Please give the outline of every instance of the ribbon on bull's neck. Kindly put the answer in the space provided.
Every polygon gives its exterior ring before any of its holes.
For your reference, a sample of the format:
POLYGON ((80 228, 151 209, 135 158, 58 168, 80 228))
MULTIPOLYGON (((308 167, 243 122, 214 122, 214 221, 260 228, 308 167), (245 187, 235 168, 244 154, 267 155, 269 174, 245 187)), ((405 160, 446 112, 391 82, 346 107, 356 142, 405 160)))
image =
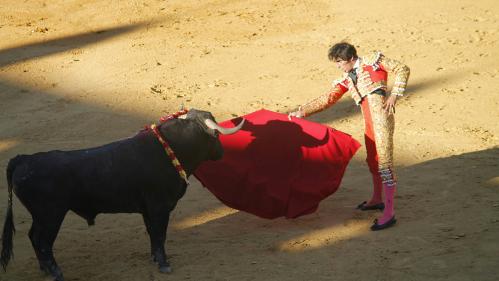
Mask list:
MULTIPOLYGON (((176 169, 183 180, 184 180, 188 186, 189 182, 185 171, 180 162, 173 151, 168 143, 162 135, 159 130, 157 124, 153 124, 149 126, 149 127, 155 135, 163 147, 166 153, 170 159, 173 165, 176 169)), ((176 113, 167 115, 160 118, 160 124, 176 118, 187 113, 186 108, 176 113)))
POLYGON ((188 110, 187 109, 183 109, 173 114, 169 114, 164 116, 159 119, 160 123, 163 123, 169 120, 178 118, 178 117, 182 115, 187 114, 188 110))

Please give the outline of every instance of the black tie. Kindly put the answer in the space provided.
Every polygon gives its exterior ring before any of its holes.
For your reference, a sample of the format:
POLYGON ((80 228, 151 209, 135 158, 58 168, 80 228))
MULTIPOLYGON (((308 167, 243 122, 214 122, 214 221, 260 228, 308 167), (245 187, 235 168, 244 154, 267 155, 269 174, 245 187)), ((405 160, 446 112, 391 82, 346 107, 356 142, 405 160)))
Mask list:
POLYGON ((356 68, 353 68, 352 70, 348 72, 348 75, 352 80, 355 86, 357 83, 357 77, 356 68))

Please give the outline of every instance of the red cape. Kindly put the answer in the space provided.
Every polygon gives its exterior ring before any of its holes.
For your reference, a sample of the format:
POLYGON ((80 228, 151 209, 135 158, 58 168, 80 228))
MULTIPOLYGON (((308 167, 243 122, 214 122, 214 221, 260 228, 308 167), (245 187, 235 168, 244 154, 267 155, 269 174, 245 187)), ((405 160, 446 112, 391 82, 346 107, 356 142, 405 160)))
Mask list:
MULTIPOLYGON (((194 173, 203 185, 207 188, 221 201, 229 207, 251 213, 264 218, 274 218, 282 216, 293 218, 312 213, 317 209, 319 202, 335 192, 338 188, 348 163, 361 145, 349 135, 323 125, 295 117, 289 122, 287 115, 262 109, 244 116, 245 122, 241 130, 232 135, 220 135, 220 140, 224 149, 224 155, 221 160, 204 162, 194 173)), ((223 127, 232 127, 242 121, 240 117, 220 123, 223 127)))

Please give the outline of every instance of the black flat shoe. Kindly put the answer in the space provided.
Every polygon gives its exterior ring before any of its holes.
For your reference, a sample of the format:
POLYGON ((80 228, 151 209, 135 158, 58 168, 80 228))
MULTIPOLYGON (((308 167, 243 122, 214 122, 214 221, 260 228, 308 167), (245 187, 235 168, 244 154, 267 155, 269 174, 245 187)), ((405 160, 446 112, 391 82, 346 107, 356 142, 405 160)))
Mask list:
POLYGON ((368 203, 365 201, 358 205, 356 209, 359 209, 363 211, 372 210, 384 210, 385 206, 384 203, 380 203, 373 205, 367 206, 366 204, 368 203))
POLYGON ((390 220, 383 224, 378 224, 378 219, 376 219, 375 218, 374 223, 371 227, 371 230, 374 231, 382 230, 390 227, 396 224, 397 220, 396 221, 395 216, 393 216, 390 220))

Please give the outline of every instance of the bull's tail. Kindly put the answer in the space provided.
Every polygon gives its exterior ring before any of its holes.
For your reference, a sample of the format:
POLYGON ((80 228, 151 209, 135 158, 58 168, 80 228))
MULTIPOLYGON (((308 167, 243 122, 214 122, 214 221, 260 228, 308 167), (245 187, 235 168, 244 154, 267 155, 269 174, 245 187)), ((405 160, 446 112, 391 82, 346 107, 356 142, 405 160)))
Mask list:
POLYGON ((13 187, 12 182, 12 175, 15 168, 20 159, 20 156, 17 156, 9 161, 6 173, 7 174, 8 190, 8 202, 6 216, 3 229, 2 236, 2 248, 0 256, 0 263, 5 271, 11 257, 13 257, 13 237, 15 230, 13 218, 12 203, 12 191, 13 187))

